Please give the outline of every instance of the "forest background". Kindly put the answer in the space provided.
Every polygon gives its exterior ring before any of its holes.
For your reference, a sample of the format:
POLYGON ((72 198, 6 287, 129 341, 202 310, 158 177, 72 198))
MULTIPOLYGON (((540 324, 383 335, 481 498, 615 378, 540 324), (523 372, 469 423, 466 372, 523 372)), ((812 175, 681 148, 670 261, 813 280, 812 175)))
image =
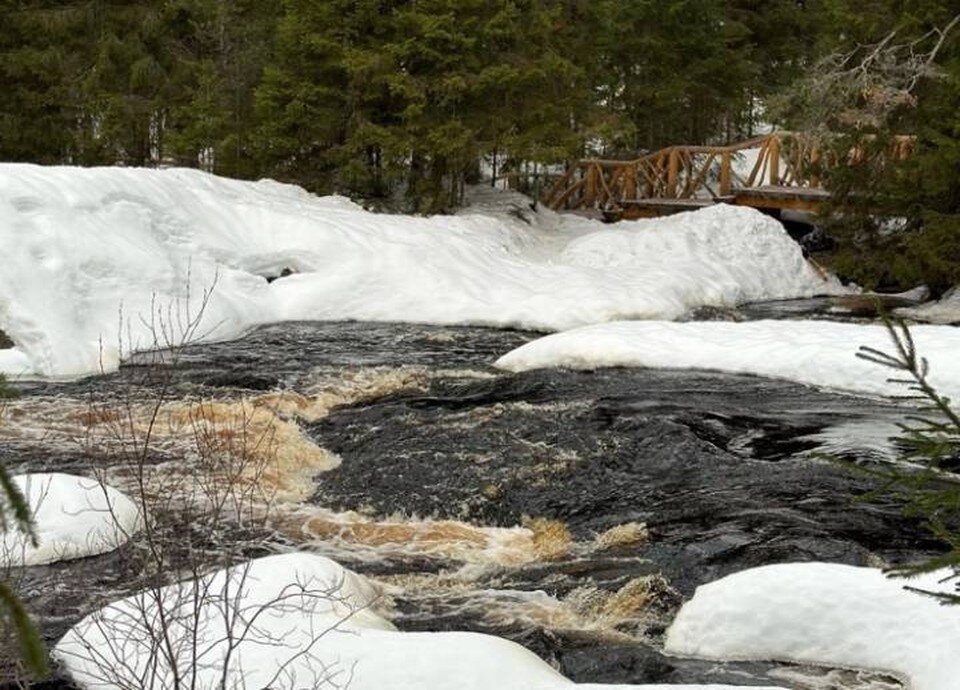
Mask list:
POLYGON ((956 0, 197 0, 74 0, 70 2, 3 0, 0 23, 0 160, 79 165, 189 166, 236 178, 272 177, 319 193, 340 192, 379 208, 422 213, 451 212, 462 204, 465 186, 488 174, 502 175, 532 166, 561 165, 586 155, 629 159, 672 144, 721 144, 741 140, 769 127, 830 130, 848 151, 850 136, 877 146, 898 133, 917 137, 913 155, 904 161, 856 165, 826 179, 836 198, 823 220, 840 242, 832 264, 845 276, 870 287, 898 288, 924 281, 940 293, 960 280, 960 30, 939 34, 959 12, 956 0), (830 112, 814 88, 826 65, 838 71, 860 63, 872 48, 892 35, 889 44, 921 52, 923 41, 939 41, 934 63, 879 120, 843 118, 843 108, 861 109, 877 93, 853 90, 830 112))

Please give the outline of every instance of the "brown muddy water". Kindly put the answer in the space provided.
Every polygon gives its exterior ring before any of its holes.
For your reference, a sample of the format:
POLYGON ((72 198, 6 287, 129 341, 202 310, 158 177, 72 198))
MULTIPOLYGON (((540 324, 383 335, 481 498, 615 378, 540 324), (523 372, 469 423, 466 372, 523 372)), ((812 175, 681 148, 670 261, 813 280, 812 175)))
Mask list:
MULTIPOLYGON (((121 416, 134 426, 148 423, 160 380, 172 393, 156 414, 151 480, 162 484, 183 469, 191 435, 199 426, 227 444, 242 430, 267 440, 255 447, 265 460, 248 482, 269 495, 273 527, 258 552, 299 547, 329 556, 383 584, 389 596, 390 616, 402 630, 472 630, 501 635, 527 646, 574 680, 583 682, 776 684, 800 690, 888 690, 901 687, 895 680, 872 674, 771 663, 719 663, 668 657, 661 652, 663 634, 681 602, 699 585, 738 570, 770 563, 818 560, 863 565, 897 564, 935 552, 938 547, 891 502, 854 500, 871 489, 864 479, 820 457, 823 452, 881 462, 892 452, 887 439, 903 410, 890 403, 827 392, 778 380, 706 372, 623 369, 503 373, 489 367, 498 356, 538 336, 532 333, 482 328, 360 323, 290 323, 262 328, 237 341, 188 347, 176 365, 159 372, 143 356, 113 375, 66 383, 25 383, 0 422, 0 459, 15 471, 102 472, 121 489, 130 481, 124 467, 110 460, 111 423, 121 416)), ((19 587, 51 643, 91 609, 127 593, 131 578, 118 554, 25 570, 19 587)))

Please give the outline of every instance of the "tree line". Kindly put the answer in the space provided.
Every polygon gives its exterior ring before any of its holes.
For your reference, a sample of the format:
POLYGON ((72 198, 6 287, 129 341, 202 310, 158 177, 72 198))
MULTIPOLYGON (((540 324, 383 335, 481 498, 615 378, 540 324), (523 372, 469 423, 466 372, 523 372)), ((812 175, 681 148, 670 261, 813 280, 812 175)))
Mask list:
POLYGON ((960 280, 960 145, 960 53, 956 29, 937 51, 935 65, 904 95, 899 82, 862 84, 849 74, 885 36, 899 51, 878 52, 869 68, 893 74, 917 41, 932 40, 958 10, 953 0, 70 0, 3 0, 0 28, 0 160, 75 164, 186 165, 237 178, 273 177, 321 193, 336 191, 406 212, 444 212, 461 204, 465 185, 481 178, 481 162, 501 175, 527 164, 555 164, 587 155, 628 158, 671 144, 719 144, 750 137, 759 127, 820 128, 881 145, 884 136, 907 132, 918 137, 909 165, 859 166, 827 181, 847 208, 832 215, 849 259, 838 268, 865 284, 896 284, 926 279, 940 287, 960 280), (906 217, 911 233, 890 233, 872 224, 879 206, 889 216, 906 217), (879 118, 856 118, 878 100, 890 105, 879 118), (836 70, 839 82, 821 80, 824 70, 836 70))
POLYGON ((74 0, 66 2, 6 0, 0 28, 0 159, 52 163, 198 166, 233 177, 273 176, 322 192, 334 189, 371 198, 403 192, 413 211, 452 208, 483 155, 507 168, 519 161, 556 163, 594 149, 605 156, 628 155, 669 144, 727 140, 750 134, 762 116, 762 101, 802 71, 816 50, 817 36, 834 0, 290 0, 74 0))

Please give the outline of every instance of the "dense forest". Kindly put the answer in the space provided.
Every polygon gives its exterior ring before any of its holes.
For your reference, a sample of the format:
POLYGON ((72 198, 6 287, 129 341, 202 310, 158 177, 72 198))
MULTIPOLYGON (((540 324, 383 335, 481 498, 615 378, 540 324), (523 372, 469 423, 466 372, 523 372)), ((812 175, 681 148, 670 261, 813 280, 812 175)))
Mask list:
MULTIPOLYGON (((936 76, 928 70, 878 121, 836 117, 842 108, 864 109, 877 90, 822 89, 824 60, 845 54, 848 60, 829 63, 843 73, 894 32, 887 60, 902 60, 915 41, 935 40, 957 11, 956 0, 78 0, 66 2, 6 0, 0 28, 0 160, 51 163, 197 166, 225 176, 290 180, 318 192, 338 191, 371 200, 388 199, 409 212, 449 211, 460 203, 464 185, 478 178, 481 160, 500 174, 524 163, 558 163, 587 154, 626 158, 670 144, 722 143, 743 138, 770 124, 792 128, 828 127, 857 136, 905 132, 919 137, 910 165, 865 169, 832 182, 851 199, 880 195, 884 210, 926 225, 957 252, 947 263, 960 264, 956 217, 960 203, 960 117, 960 51, 955 30, 936 51, 936 76)), ((932 271, 942 283, 960 279, 941 257, 917 247, 908 251, 922 278, 932 271)), ((884 282, 876 270, 862 271, 857 257, 848 271, 867 282, 884 282)), ((888 240, 868 229, 874 253, 888 240)), ((864 233, 847 212, 843 223, 848 232, 864 233)), ((886 282, 913 280, 907 268, 886 282)))

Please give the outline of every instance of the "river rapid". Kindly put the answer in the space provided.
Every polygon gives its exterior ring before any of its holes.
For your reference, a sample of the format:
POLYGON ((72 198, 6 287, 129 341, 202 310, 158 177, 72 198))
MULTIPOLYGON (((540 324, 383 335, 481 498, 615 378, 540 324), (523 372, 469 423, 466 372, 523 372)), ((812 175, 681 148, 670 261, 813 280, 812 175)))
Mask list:
MULTIPOLYGON (((21 383, 21 398, 9 403, 0 428, 0 459, 15 471, 87 472, 105 460, 90 452, 91 409, 152 400, 162 379, 174 406, 213 400, 222 415, 269 399, 284 462, 274 481, 280 514, 273 548, 304 548, 325 554, 383 584, 390 596, 390 615, 401 630, 475 630, 503 636, 524 644, 575 681, 634 683, 731 683, 808 689, 893 690, 899 682, 874 674, 773 663, 719 663, 668 657, 661 652, 662 635, 682 601, 699 585, 739 570, 770 563, 816 560, 875 566, 908 562, 938 550, 919 524, 903 517, 896 503, 879 498, 857 501, 872 487, 865 478, 825 458, 824 454, 881 462, 893 452, 888 440, 904 410, 893 403, 824 391, 779 380, 698 371, 617 369, 582 372, 546 370, 511 375, 491 368, 492 361, 539 334, 501 329, 351 322, 347 323, 285 323, 261 328, 236 341, 189 346, 161 378, 152 376, 149 356, 136 358, 115 374, 69 382, 21 383)), ((126 592, 127 575, 117 554, 29 569, 19 585, 50 643, 91 609, 126 592)), ((159 442, 157 463, 178 463, 176 438, 159 442)), ((69 687, 61 680, 44 687, 69 687)))

